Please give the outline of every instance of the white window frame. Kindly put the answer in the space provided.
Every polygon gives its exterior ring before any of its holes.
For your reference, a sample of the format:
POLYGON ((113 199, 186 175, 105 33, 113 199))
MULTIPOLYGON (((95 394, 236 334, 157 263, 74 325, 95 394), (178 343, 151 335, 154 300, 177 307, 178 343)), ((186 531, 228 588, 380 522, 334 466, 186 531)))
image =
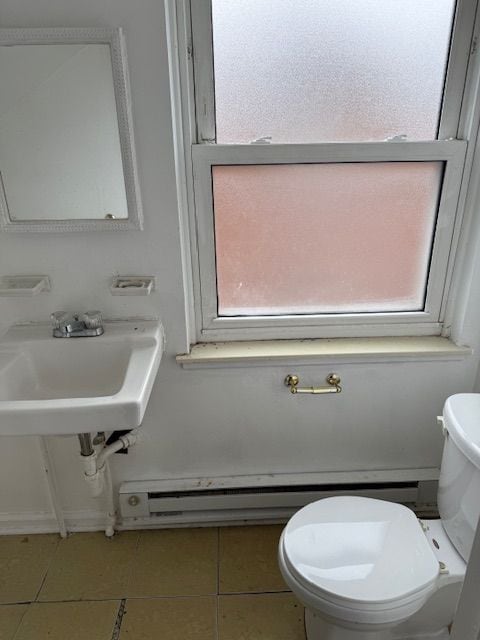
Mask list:
POLYGON ((468 67, 476 48, 475 23, 477 0, 457 0, 449 62, 446 77, 438 140, 421 142, 316 143, 308 144, 215 144, 215 129, 211 12, 211 0, 166 0, 171 54, 173 46, 176 57, 176 77, 172 81, 172 93, 179 98, 174 118, 177 146, 182 146, 185 171, 181 188, 184 204, 189 216, 188 225, 191 247, 192 315, 194 319, 195 340, 202 341, 338 337, 433 335, 445 334, 443 321, 447 310, 455 256, 472 159, 479 114, 475 106, 478 89, 478 71, 468 67), (444 163, 444 175, 430 264, 424 310, 410 312, 358 313, 232 317, 218 317, 211 167, 216 165, 355 162, 385 162, 389 161, 440 161, 444 163))

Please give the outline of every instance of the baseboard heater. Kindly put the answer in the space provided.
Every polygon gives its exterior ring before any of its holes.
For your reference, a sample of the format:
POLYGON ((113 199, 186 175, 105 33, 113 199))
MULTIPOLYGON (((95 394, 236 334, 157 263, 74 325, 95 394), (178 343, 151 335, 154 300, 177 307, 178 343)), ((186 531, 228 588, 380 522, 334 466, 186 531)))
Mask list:
POLYGON ((202 524, 244 523, 253 521, 272 522, 281 522, 287 520, 293 513, 306 504, 325 497, 344 495, 352 495, 378 498, 406 504, 424 511, 433 507, 435 498, 435 482, 408 481, 384 483, 357 483, 293 485, 295 486, 227 487, 175 488, 175 482, 157 481, 154 487, 147 487, 147 483, 126 482, 120 488, 119 502, 123 526, 133 525, 157 527, 202 524))

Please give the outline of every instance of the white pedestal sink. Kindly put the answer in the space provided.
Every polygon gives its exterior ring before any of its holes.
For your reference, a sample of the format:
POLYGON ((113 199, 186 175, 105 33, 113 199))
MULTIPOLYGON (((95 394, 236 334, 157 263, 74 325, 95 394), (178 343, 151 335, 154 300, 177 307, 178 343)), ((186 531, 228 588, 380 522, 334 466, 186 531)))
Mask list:
POLYGON ((53 338, 48 325, 13 326, 0 341, 0 435, 63 435, 136 428, 141 424, 164 349, 164 339, 162 325, 156 321, 105 322, 105 333, 101 336, 85 338, 53 338))

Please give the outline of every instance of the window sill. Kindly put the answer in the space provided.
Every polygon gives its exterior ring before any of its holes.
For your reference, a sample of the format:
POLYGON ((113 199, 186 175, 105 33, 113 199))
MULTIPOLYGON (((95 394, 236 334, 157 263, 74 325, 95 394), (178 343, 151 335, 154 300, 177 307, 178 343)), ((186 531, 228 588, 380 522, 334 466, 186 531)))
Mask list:
POLYGON ((389 337, 387 338, 348 338, 301 340, 287 340, 199 343, 193 346, 190 353, 177 355, 176 360, 184 369, 284 365, 294 363, 298 365, 336 362, 353 363, 402 362, 407 361, 460 360, 472 354, 472 349, 454 344, 451 340, 441 337, 389 337))

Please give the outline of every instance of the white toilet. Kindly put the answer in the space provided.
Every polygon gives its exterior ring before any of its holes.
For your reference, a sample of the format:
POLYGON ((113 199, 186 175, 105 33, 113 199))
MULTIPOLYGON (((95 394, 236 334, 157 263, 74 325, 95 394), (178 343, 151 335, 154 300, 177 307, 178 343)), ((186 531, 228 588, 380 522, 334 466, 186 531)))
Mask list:
POLYGON ((449 638, 448 627, 453 618, 480 512, 480 394, 458 394, 449 398, 445 404, 443 418, 446 435, 439 482, 438 503, 441 519, 420 521, 410 509, 398 504, 376 499, 344 496, 324 499, 308 505, 296 513, 286 525, 279 542, 279 565, 285 581, 305 607, 306 632, 308 640, 440 640, 449 638))

